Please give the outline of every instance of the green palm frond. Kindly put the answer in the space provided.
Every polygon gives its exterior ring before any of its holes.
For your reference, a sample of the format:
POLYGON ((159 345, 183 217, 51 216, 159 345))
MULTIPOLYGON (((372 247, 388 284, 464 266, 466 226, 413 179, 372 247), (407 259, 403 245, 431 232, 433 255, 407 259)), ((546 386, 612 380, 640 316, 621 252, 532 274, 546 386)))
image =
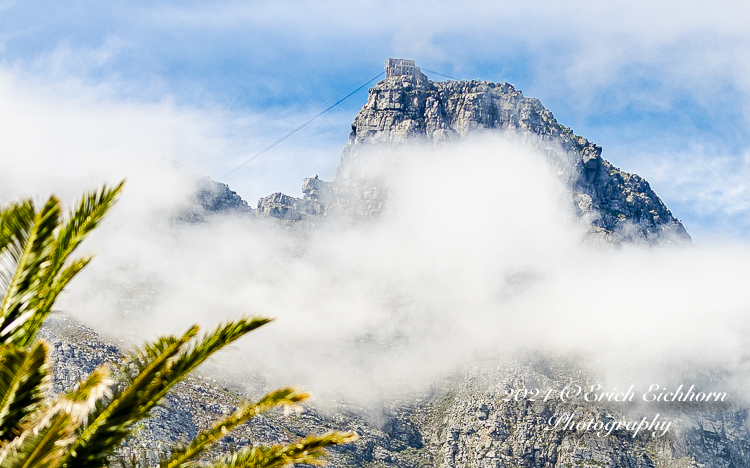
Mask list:
POLYGON ((191 340, 196 334, 199 328, 193 327, 181 338, 165 337, 138 349, 130 356, 130 363, 138 372, 127 387, 115 395, 112 402, 105 407, 98 408, 92 415, 89 425, 72 448, 68 460, 75 460, 76 466, 84 467, 93 466, 102 458, 101 453, 105 452, 112 453, 120 442, 129 434, 135 423, 148 416, 149 412, 164 398, 171 388, 211 355, 245 334, 271 321, 264 318, 243 318, 220 326, 191 345, 191 340))
POLYGON ((80 424, 87 422, 92 410, 96 407, 97 402, 103 398, 112 396, 111 386, 114 382, 111 376, 110 369, 106 366, 101 366, 89 375, 89 376, 78 388, 68 393, 58 404, 80 424))
POLYGON ((50 407, 40 414, 27 426, 23 432, 10 443, 4 445, 0 451, 0 462, 3 468, 55 468, 60 467, 67 447, 76 440, 76 431, 85 421, 86 417, 99 399, 106 395, 112 382, 109 376, 109 370, 105 367, 100 367, 91 374, 85 382, 75 391, 57 398, 50 407))
POLYGON ((175 346, 180 339, 175 336, 165 336, 159 338, 155 341, 150 343, 148 342, 139 347, 137 347, 126 357, 125 364, 122 369, 127 376, 132 380, 136 379, 138 375, 151 365, 151 363, 165 352, 175 346))
MULTIPOLYGON (((48 344, 36 341, 36 335, 64 287, 91 261, 92 257, 69 258, 85 238, 101 222, 122 188, 121 184, 85 194, 75 210, 63 217, 59 199, 52 196, 38 212, 31 200, 19 202, 0 209, 0 367, 0 466, 10 468, 99 468, 109 464, 119 446, 173 387, 213 354, 253 330, 268 323, 270 319, 247 316, 220 326, 197 339, 198 326, 191 327, 184 335, 164 337, 135 350, 124 364, 122 381, 115 385, 108 367, 99 367, 76 390, 51 401, 47 395, 49 384, 48 344)), ((256 402, 247 404, 201 433, 189 445, 174 449, 165 466, 172 468, 191 466, 213 444, 237 426, 274 407, 289 407, 306 400, 307 394, 288 388, 270 393, 256 402)), ((321 436, 312 436, 290 446, 253 447, 222 461, 219 466, 276 468, 295 463, 318 464, 326 446, 356 441, 357 436, 349 433, 331 433, 321 436)))
POLYGON ((104 216, 114 203, 124 184, 124 180, 113 188, 103 187, 97 192, 89 192, 83 197, 75 211, 70 214, 70 218, 64 227, 62 227, 58 236, 52 264, 51 271, 56 274, 62 267, 69 255, 78 247, 85 237, 100 223, 104 216))
POLYGON ((55 243, 54 250, 51 254, 51 260, 47 275, 49 279, 46 289, 41 295, 45 300, 41 308, 48 311, 66 284, 84 267, 89 263, 92 257, 85 257, 74 261, 65 267, 68 258, 84 239, 102 220, 115 201, 123 186, 124 181, 112 188, 103 187, 97 192, 90 192, 83 197, 79 204, 77 209, 69 214, 67 222, 60 227, 55 243))
POLYGON ((16 270, 25 249, 35 217, 35 210, 31 200, 11 204, 0 212, 0 254, 2 254, 0 265, 0 291, 4 296, 13 280, 16 270))
POLYGON ((30 343, 52 307, 57 298, 69 281, 89 263, 92 257, 86 256, 69 262, 68 258, 84 239, 102 220, 112 206, 123 186, 124 181, 112 188, 104 186, 97 192, 90 192, 83 197, 76 210, 70 213, 65 224, 59 226, 57 234, 50 257, 50 261, 42 282, 43 288, 39 295, 42 299, 37 311, 26 323, 25 344, 30 343))
POLYGON ((257 402, 246 404, 231 415, 215 423, 209 430, 199 433, 189 445, 181 449, 174 450, 170 458, 160 465, 164 468, 176 468, 185 466, 189 462, 194 460, 199 456, 209 447, 238 426, 267 411, 280 406, 288 407, 296 405, 307 399, 310 396, 291 388, 286 388, 277 390, 266 395, 257 402))
POLYGON ((219 326, 212 332, 208 333, 195 343, 189 343, 186 349, 175 359, 170 368, 170 385, 166 387, 157 395, 157 399, 161 400, 173 385, 184 378, 189 373, 215 353, 250 332, 272 321, 272 319, 257 317, 244 317, 219 326))
MULTIPOLYGON (((21 346, 27 345, 30 341, 24 332, 24 324, 35 312, 40 300, 39 294, 44 286, 43 270, 49 266, 50 246, 54 241, 54 233, 61 213, 59 199, 51 196, 42 209, 36 213, 30 226, 27 219, 10 220, 17 227, 28 227, 28 230, 19 231, 12 237, 14 241, 6 245, 6 249, 11 265, 15 265, 15 272, 7 285, 0 309, 0 337, 3 343, 13 342, 21 346)), ((31 214, 25 210, 9 210, 8 216, 19 215, 23 216, 31 214)))
POLYGON ((192 327, 178 340, 168 347, 127 386, 116 393, 109 405, 99 408, 91 414, 88 425, 65 455, 62 466, 73 466, 81 468, 98 467, 111 455, 132 430, 135 424, 148 416, 149 410, 159 402, 154 402, 154 396, 160 392, 167 382, 169 360, 179 352, 181 347, 197 333, 198 327, 192 327))
POLYGON ((30 350, 21 349, 14 346, 7 346, 0 350, 0 442, 6 442, 20 435, 22 431, 22 424, 28 415, 37 410, 43 400, 48 378, 49 367, 47 363, 48 349, 46 343, 39 342, 30 350))
POLYGON ((288 465, 299 464, 321 465, 325 463, 321 458, 326 455, 325 448, 336 445, 346 444, 356 441, 359 437, 354 433, 331 432, 320 436, 310 436, 290 445, 256 446, 243 450, 209 466, 211 468, 282 468, 288 465))
POLYGON ((56 197, 50 197, 42 209, 37 213, 32 202, 26 201, 11 205, 0 212, 0 290, 4 293, 0 306, 0 344, 12 342, 22 347, 30 345, 56 299, 70 280, 90 262, 90 257, 69 261, 69 257, 89 232, 97 226, 112 205, 123 184, 121 183, 113 188, 104 187, 97 192, 86 193, 76 209, 69 214, 67 222, 63 224, 60 202, 56 197))
POLYGON ((54 299, 61 293, 63 289, 72 278, 86 266, 89 264, 93 257, 87 256, 71 261, 69 265, 65 266, 55 279, 54 283, 44 295, 47 299, 36 307, 33 314, 29 314, 23 325, 20 343, 27 346, 31 343, 44 322, 54 303, 54 299))
POLYGON ((14 448, 2 462, 3 468, 49 468, 58 467, 67 444, 73 440, 76 427, 69 415, 62 413, 56 413, 50 417, 46 425, 35 431, 28 434, 19 446, 14 448))

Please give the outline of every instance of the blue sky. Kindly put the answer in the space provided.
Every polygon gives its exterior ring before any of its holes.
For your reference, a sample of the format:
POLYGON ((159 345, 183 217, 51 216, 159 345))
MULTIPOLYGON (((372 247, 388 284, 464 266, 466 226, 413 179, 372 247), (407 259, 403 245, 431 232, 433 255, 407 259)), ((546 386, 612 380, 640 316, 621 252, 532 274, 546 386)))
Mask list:
MULTIPOLYGON (((621 169, 644 176, 696 239, 747 238, 750 225, 750 106, 750 8, 743 2, 704 3, 695 1, 561 2, 532 1, 486 2, 353 2, 325 1, 231 2, 66 2, 0 2, 0 70, 29 95, 52 95, 100 108, 135 105, 147 113, 155 106, 168 106, 170 116, 191 116, 189 120, 203 122, 212 151, 183 151, 165 156, 180 160, 188 168, 218 177, 378 72, 387 56, 416 59, 419 66, 461 79, 481 79, 512 82, 528 96, 537 97, 567 127, 604 147, 604 156, 621 169)), ((298 196, 302 178, 316 173, 329 179, 348 136, 349 124, 367 97, 364 90, 331 113, 226 181, 252 204, 260 196, 279 190, 298 196)))

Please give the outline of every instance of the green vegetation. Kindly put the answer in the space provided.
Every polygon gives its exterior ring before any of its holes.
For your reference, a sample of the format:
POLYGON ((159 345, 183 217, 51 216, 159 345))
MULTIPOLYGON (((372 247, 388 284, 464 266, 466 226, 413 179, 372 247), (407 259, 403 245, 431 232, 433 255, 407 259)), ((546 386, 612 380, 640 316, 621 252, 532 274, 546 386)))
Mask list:
MULTIPOLYGON (((91 468, 111 465, 121 444, 174 386, 214 353, 248 333, 268 323, 270 318, 244 317, 219 326, 214 331, 198 336, 199 328, 194 325, 181 336, 167 336, 143 345, 129 356, 115 374, 108 365, 98 368, 72 392, 54 397, 50 396, 51 368, 48 344, 35 337, 64 287, 91 261, 91 257, 70 258, 85 237, 99 224, 121 190, 121 185, 85 195, 74 211, 64 215, 59 200, 53 196, 38 210, 31 201, 14 202, 0 211, 0 349, 0 465, 5 468, 91 468)), ((290 445, 254 446, 209 462, 207 466, 226 468, 277 468, 296 463, 320 464, 326 447, 356 440, 356 434, 331 432, 320 436, 310 436, 290 445)), ((186 445, 173 448, 169 457, 161 461, 161 466, 171 468, 194 466, 212 445, 234 428, 264 412, 280 406, 295 406, 308 396, 289 387, 269 393, 258 401, 245 403, 234 413, 218 421, 186 445)))

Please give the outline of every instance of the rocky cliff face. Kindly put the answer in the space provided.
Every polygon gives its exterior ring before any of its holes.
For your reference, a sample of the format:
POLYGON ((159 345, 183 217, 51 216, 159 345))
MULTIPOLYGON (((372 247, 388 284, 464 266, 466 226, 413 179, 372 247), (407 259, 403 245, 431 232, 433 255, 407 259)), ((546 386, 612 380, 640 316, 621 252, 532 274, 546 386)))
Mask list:
POLYGON ((499 84, 483 81, 436 82, 416 80, 408 75, 386 78, 370 90, 368 101, 354 120, 348 143, 330 183, 315 178, 305 179, 302 199, 277 194, 261 199, 258 204, 258 214, 294 222, 334 214, 366 219, 378 216, 387 204, 387 188, 361 168, 373 149, 388 149, 410 142, 419 141, 432 145, 446 144, 476 132, 497 132, 533 145, 546 155, 570 190, 572 201, 578 216, 590 226, 590 237, 613 242, 678 242, 691 240, 685 229, 671 213, 642 177, 619 170, 601 157, 602 149, 556 121, 551 112, 543 107, 539 100, 527 97, 508 83, 499 84))

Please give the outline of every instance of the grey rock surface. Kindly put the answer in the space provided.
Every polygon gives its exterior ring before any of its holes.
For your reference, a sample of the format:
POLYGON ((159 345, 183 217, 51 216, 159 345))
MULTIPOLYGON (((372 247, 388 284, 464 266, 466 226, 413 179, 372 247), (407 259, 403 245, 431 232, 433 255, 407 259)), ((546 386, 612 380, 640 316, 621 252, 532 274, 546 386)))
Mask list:
POLYGON ((233 191, 225 184, 214 181, 208 177, 201 177, 198 182, 197 198, 200 205, 208 212, 238 212, 243 213, 253 211, 248 205, 237 193, 233 191))
MULTIPOLYGON (((210 221, 211 216, 229 214, 255 216, 253 209, 235 192, 230 189, 228 185, 212 180, 209 176, 196 177, 195 184, 195 194, 191 204, 177 216, 180 221, 192 223, 204 223, 210 221)), ((267 213, 266 216, 274 216, 275 214, 267 213)))

